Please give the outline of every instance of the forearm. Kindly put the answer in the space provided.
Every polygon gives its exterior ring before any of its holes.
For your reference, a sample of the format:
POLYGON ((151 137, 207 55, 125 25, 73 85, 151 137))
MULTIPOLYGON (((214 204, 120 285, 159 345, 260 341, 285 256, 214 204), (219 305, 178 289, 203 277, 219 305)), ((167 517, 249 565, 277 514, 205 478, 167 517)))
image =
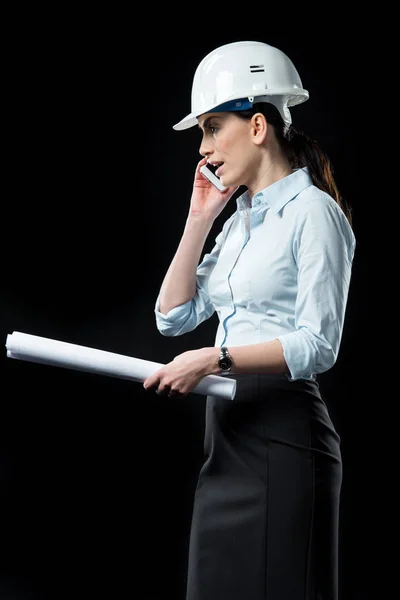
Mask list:
POLYGON ((160 290, 159 299, 159 309, 163 314, 167 314, 169 310, 186 302, 192 299, 196 291, 196 272, 207 237, 212 227, 213 221, 209 219, 190 215, 186 222, 183 234, 176 252, 164 279, 160 290))
MULTIPOLYGON (((143 386, 147 389, 157 386, 158 393, 172 395, 171 397, 188 394, 204 376, 215 374, 219 374, 218 361, 221 350, 217 347, 204 347, 199 349, 187 351, 177 356, 170 362, 162 367, 145 380, 143 386)), ((283 373, 287 370, 283 355, 282 347, 278 339, 270 342, 239 347, 229 347, 234 365, 232 373, 258 374, 271 373, 283 373)))
MULTIPOLYGON (((232 373, 243 374, 277 374, 290 373, 284 357, 283 348, 279 340, 272 340, 272 341, 249 345, 228 347, 233 363, 232 373)), ((220 350, 219 348, 210 348, 208 353, 206 370, 208 374, 219 374, 218 361, 220 350)))

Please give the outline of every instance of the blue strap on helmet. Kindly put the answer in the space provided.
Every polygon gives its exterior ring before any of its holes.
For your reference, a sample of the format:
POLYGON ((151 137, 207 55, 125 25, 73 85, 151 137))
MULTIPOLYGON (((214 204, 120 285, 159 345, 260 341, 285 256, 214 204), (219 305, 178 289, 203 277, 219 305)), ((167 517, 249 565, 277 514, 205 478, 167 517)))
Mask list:
POLYGON ((240 111, 247 110, 252 108, 252 103, 246 98, 241 99, 237 99, 226 102, 206 112, 225 112, 240 111))

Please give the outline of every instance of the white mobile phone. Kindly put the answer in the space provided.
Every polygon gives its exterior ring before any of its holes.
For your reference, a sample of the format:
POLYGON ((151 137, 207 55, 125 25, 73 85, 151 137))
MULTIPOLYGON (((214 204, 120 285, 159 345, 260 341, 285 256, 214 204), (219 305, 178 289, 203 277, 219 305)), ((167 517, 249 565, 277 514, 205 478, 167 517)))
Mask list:
POLYGON ((203 165, 200 169, 200 171, 217 189, 221 191, 225 191, 228 187, 223 186, 219 179, 211 170, 207 165, 203 165))

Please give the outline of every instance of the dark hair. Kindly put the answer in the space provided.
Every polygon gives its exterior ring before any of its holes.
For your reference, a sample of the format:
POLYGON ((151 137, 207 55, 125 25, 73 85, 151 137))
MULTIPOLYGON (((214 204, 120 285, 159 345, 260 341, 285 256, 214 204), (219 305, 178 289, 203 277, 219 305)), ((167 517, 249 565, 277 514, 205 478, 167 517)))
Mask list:
POLYGON ((333 169, 330 159, 317 143, 303 132, 295 129, 291 124, 287 130, 283 119, 278 110, 273 104, 263 102, 261 103, 255 103, 251 109, 243 111, 236 112, 237 115, 246 119, 250 119, 255 113, 259 112, 264 115, 268 123, 274 127, 275 134, 279 143, 286 154, 290 164, 293 169, 308 167, 311 178, 314 185, 331 196, 337 203, 343 211, 352 226, 352 216, 350 207, 339 192, 334 178, 333 169))

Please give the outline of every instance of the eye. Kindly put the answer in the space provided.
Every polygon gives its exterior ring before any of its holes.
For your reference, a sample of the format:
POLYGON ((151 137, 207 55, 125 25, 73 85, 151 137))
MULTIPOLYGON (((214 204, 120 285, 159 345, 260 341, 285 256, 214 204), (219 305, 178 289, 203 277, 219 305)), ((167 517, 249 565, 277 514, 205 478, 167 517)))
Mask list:
POLYGON ((215 125, 210 125, 209 128, 210 132, 214 135, 215 134, 219 131, 219 127, 215 125))

